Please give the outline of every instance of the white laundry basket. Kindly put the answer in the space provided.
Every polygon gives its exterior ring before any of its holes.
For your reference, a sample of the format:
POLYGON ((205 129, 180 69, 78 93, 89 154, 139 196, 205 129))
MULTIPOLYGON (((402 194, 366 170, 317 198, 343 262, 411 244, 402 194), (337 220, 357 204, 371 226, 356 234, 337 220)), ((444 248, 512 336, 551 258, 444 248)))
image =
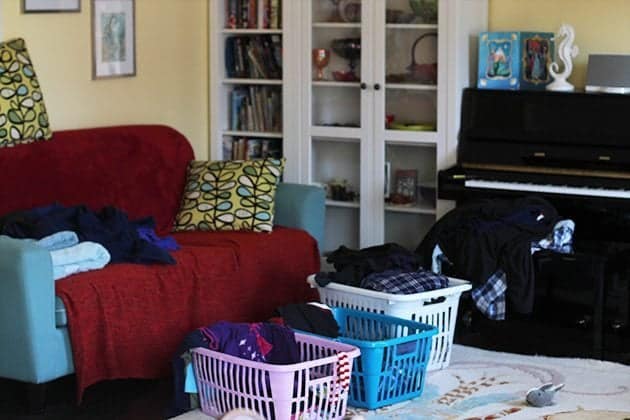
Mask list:
POLYGON ((441 369, 449 365, 459 302, 461 293, 471 289, 471 283, 462 279, 449 278, 449 287, 431 291, 408 295, 384 293, 345 285, 338 283, 331 283, 324 287, 319 287, 315 281, 315 275, 311 274, 307 279, 310 286, 318 289, 321 302, 331 306, 349 308, 388 315, 432 325, 438 328, 438 333, 432 339, 430 358, 427 371, 441 369))

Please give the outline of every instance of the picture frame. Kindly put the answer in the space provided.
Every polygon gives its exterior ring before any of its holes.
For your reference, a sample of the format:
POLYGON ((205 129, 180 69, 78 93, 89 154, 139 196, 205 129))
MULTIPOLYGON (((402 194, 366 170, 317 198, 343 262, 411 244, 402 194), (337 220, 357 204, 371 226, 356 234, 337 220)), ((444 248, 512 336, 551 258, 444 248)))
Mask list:
POLYGON ((92 0, 92 79, 104 79, 122 77, 131 77, 136 75, 135 11, 135 0, 92 0))
POLYGON ((46 13, 69 12, 81 12, 81 0, 22 0, 22 13, 46 13))
POLYGON ((395 173, 395 193, 397 196, 399 201, 406 203, 412 203, 416 202, 417 196, 417 179, 418 171, 414 169, 398 169, 395 173))

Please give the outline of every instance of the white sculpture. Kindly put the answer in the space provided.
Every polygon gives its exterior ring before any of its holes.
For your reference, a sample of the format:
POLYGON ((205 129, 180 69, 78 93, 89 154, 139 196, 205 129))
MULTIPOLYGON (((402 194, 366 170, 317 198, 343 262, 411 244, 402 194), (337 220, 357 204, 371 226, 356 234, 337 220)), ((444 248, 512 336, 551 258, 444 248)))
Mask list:
POLYGON ((579 51, 578 47, 573 44, 575 37, 575 32, 572 26, 567 24, 562 24, 559 30, 557 37, 563 37, 558 46, 557 51, 557 55, 564 65, 564 69, 560 74, 558 63, 554 62, 549 64, 549 72, 554 79, 553 82, 546 86, 546 90, 559 91, 572 91, 575 89, 573 85, 566 80, 571 74, 573 67, 572 59, 578 55, 579 51))

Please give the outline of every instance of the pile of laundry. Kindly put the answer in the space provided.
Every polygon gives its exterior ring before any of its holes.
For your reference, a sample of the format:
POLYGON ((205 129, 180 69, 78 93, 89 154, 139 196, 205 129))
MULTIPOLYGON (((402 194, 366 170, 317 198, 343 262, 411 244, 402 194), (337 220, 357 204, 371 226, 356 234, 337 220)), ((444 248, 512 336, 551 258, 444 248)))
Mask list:
POLYGON ((394 294, 413 294, 448 287, 449 283, 448 277, 425 269, 420 264, 420 260, 418 255, 395 243, 387 243, 382 245, 355 250, 342 246, 327 256, 327 262, 333 265, 336 271, 332 272, 321 272, 316 274, 315 280, 320 287, 324 287, 333 282, 376 291, 394 294))
POLYGON ((455 208, 439 220, 424 238, 416 250, 421 261, 437 273, 446 273, 450 276, 469 280, 473 285, 471 295, 478 309, 490 319, 503 320, 506 315, 506 301, 510 301, 510 308, 519 313, 530 313, 533 307, 535 281, 532 254, 542 250, 564 253, 572 253, 575 224, 571 219, 560 219, 556 209, 542 197, 531 196, 517 199, 496 199, 480 200, 455 208))
POLYGON ((180 248, 172 237, 159 238, 154 230, 154 220, 150 217, 134 221, 129 220, 125 212, 113 207, 105 207, 96 213, 86 206, 72 206, 68 207, 58 204, 54 204, 23 211, 18 211, 0 217, 0 234, 14 238, 32 242, 50 252, 54 278, 59 279, 75 273, 102 268, 109 263, 127 262, 145 264, 161 263, 174 265, 175 261, 169 252, 180 248))

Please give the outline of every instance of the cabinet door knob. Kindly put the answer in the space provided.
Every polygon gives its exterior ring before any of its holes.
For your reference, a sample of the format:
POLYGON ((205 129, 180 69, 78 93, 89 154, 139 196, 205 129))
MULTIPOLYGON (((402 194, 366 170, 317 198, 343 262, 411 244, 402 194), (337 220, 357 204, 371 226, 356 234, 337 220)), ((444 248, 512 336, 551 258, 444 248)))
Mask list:
POLYGON ((363 82, 360 85, 361 89, 363 90, 367 89, 367 84, 363 82))
POLYGON ((380 90, 381 87, 379 83, 377 83, 374 85, 374 89, 376 90, 380 90))

